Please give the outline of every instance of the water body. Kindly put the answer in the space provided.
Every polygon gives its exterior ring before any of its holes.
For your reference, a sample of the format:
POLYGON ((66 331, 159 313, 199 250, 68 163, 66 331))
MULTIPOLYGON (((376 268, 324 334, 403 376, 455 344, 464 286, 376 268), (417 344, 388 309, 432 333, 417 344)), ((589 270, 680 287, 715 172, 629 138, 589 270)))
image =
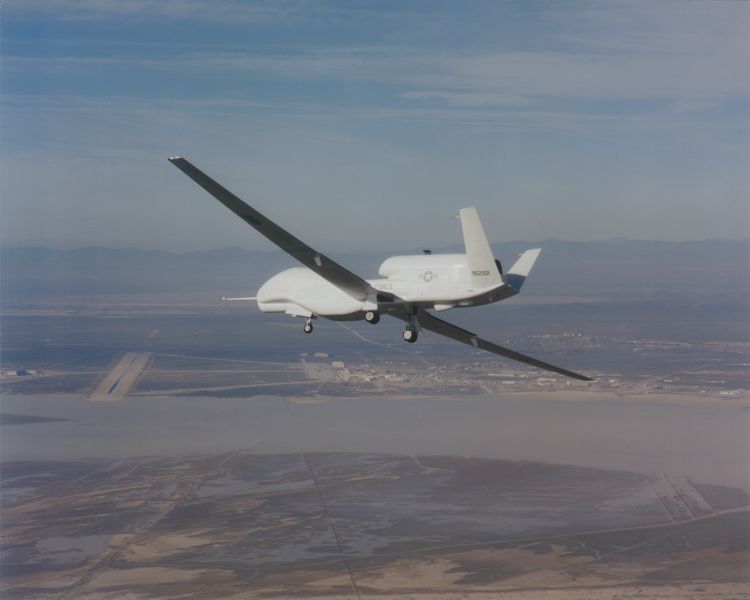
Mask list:
POLYGON ((81 397, 41 395, 3 397, 3 412, 66 420, 3 426, 0 448, 3 460, 57 460, 146 456, 176 456, 195 453, 219 453, 243 448, 262 454, 330 451, 407 454, 437 454, 540 461, 614 469, 687 475, 698 482, 730 485, 750 490, 750 411, 743 408, 667 405, 631 400, 574 401, 492 396, 421 398, 417 399, 345 398, 300 404, 278 397, 226 398, 179 398, 131 397, 114 403, 92 403, 81 397))

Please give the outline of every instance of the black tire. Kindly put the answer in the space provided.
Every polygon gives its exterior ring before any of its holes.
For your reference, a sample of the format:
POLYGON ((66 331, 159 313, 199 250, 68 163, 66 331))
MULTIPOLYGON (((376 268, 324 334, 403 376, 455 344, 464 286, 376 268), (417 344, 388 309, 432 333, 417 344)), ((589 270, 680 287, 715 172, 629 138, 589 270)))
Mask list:
POLYGON ((367 311, 365 314, 365 319, 368 323, 373 324, 377 324, 380 320, 380 314, 374 311, 367 311))
POLYGON ((418 338, 418 334, 416 330, 407 327, 403 334, 403 338, 405 342, 411 343, 415 343, 418 338))
POLYGON ((304 325, 303 330, 306 334, 311 334, 313 330, 313 325, 310 323, 304 325))

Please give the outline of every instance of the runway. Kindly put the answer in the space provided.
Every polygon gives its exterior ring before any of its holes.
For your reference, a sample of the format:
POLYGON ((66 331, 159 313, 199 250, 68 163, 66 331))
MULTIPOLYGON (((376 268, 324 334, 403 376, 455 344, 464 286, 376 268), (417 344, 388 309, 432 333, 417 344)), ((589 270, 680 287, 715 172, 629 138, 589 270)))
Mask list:
POLYGON ((133 385, 146 367, 151 357, 151 353, 144 353, 128 352, 120 359, 114 367, 101 381, 97 387, 87 398, 91 401, 117 401, 123 399, 133 385))

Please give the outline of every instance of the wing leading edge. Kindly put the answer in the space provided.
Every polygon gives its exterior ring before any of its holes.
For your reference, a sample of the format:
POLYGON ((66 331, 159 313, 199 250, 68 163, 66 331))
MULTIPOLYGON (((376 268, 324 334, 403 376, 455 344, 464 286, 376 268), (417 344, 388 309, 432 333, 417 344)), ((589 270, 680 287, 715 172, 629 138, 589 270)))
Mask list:
POLYGON ((225 206, 268 239, 307 267, 343 290, 357 300, 365 300, 370 296, 377 294, 376 290, 366 281, 321 253, 315 250, 276 224, 233 194, 184 158, 180 157, 170 157, 169 161, 225 206))
POLYGON ((582 381, 593 381, 592 378, 579 374, 514 351, 485 340, 470 332, 433 316, 425 310, 419 309, 417 317, 419 324, 422 328, 474 347, 546 370, 582 381))

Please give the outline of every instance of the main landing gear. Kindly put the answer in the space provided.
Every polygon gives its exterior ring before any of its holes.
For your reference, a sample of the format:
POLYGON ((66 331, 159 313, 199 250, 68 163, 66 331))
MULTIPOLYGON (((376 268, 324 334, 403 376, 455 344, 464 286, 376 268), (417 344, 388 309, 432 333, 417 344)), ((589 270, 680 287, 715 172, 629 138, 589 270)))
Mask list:
POLYGON ((380 320, 380 316, 378 312, 372 311, 367 311, 365 314, 365 319, 368 323, 373 324, 377 324, 380 320))
POLYGON ((415 305, 410 308, 406 327, 402 335, 404 341, 411 343, 415 343, 418 338, 419 325, 417 319, 418 308, 415 305))
POLYGON ((309 318, 309 317, 305 319, 305 323, 303 329, 303 330, 306 334, 310 334, 313 330, 313 326, 311 318, 309 318))
POLYGON ((414 343, 418 340, 418 335, 417 330, 411 327, 407 327, 403 333, 403 338, 406 342, 410 343, 414 343))

